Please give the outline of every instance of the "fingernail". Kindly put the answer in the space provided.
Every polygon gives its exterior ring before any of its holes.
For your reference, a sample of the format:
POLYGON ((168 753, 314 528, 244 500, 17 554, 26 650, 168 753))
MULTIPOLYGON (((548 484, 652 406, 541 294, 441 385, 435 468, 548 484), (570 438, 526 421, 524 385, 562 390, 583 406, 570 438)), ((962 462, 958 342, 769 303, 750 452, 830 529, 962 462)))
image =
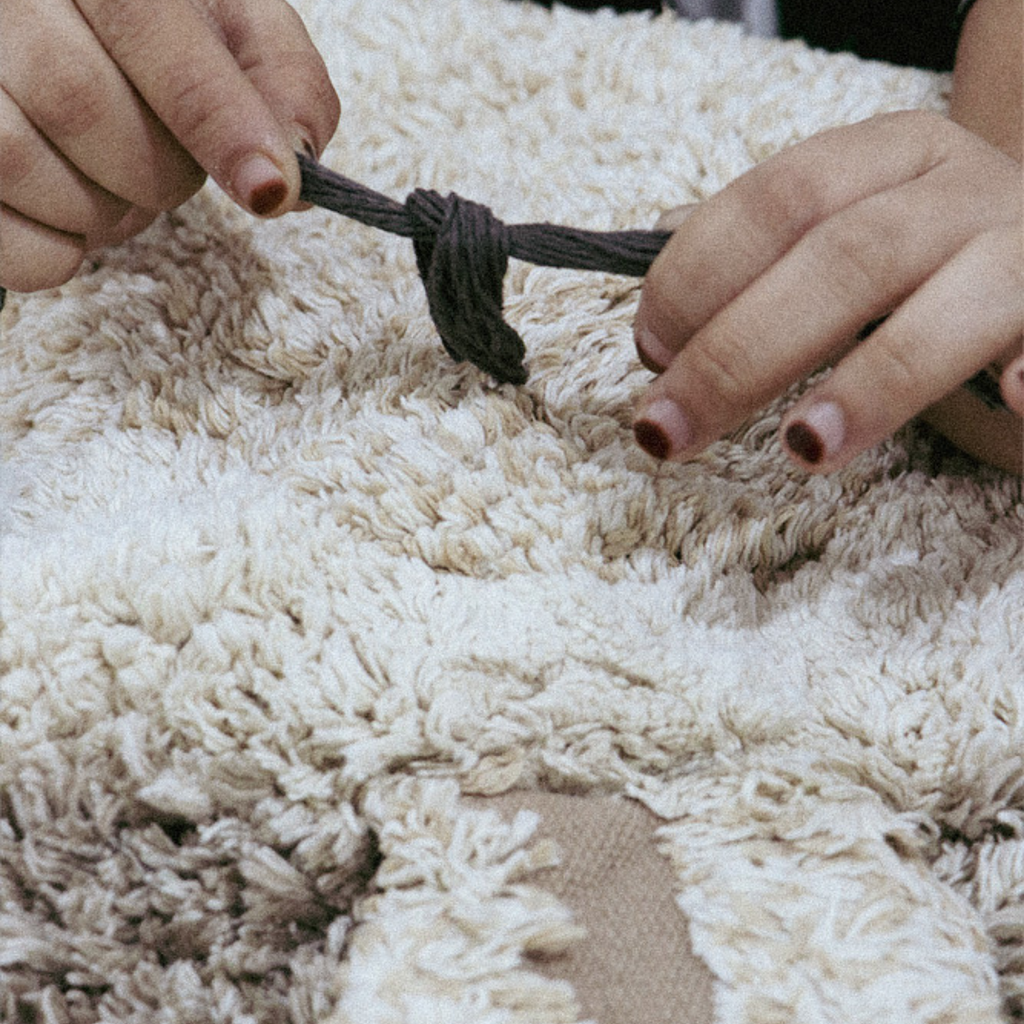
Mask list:
POLYGON ((636 346, 639 360, 645 368, 654 373, 662 373, 673 360, 675 354, 663 344, 651 330, 645 326, 638 328, 636 335, 636 346))
POLYGON ((1018 360, 1004 372, 1000 382, 1000 388, 1005 404, 1018 415, 1024 415, 1024 361, 1018 360))
POLYGON ((277 210, 286 199, 288 192, 288 187, 280 170, 270 159, 262 154, 254 154, 242 162, 232 178, 232 185, 238 198, 249 207, 252 212, 260 216, 266 216, 277 210))
POLYGON ((297 137, 295 148, 298 150, 301 149, 311 160, 319 160, 319 155, 312 143, 310 139, 304 136, 297 137))
POLYGON ((698 208, 698 203, 686 204, 664 211, 657 220, 654 226, 655 231, 674 231, 698 208))
POLYGON ((690 447, 693 439, 693 432, 687 416, 675 401, 663 398, 655 400, 633 424, 634 436, 640 447, 653 457, 664 460, 680 454, 690 447))
POLYGON ((842 448, 845 438, 845 422, 843 412, 839 405, 833 402, 823 402, 811 406, 801 417, 790 424, 785 433, 785 443, 790 451, 807 464, 816 465, 837 455, 842 448))

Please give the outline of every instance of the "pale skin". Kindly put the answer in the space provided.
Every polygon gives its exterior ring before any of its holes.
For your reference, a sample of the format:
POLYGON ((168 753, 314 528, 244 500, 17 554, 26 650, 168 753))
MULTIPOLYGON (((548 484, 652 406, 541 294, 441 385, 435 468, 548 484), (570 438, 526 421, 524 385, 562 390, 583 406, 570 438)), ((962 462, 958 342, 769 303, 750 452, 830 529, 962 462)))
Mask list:
POLYGON ((1024 15, 1022 0, 978 0, 964 24, 957 60, 950 118, 909 111, 822 133, 766 161, 684 216, 645 281, 634 332, 641 360, 659 375, 640 400, 633 426, 639 442, 656 457, 690 459, 815 369, 834 363, 833 371, 799 398, 781 421, 783 447, 808 472, 833 472, 919 414, 971 454, 1011 472, 1022 473, 1022 417, 1024 413, 1024 252, 1021 171, 1024 15), (986 366, 997 376, 1008 410, 991 410, 958 385, 986 366), (864 325, 887 315, 882 325, 858 342, 864 325))
POLYGON ((238 204, 257 214, 272 216, 297 208, 300 181, 295 149, 319 153, 336 129, 340 108, 325 67, 297 14, 282 0, 3 0, 0 40, 0 285, 21 292, 61 285, 76 272, 86 251, 128 238, 196 192, 210 174, 238 204))
MULTIPOLYGON (((1022 471, 1021 416, 1024 412, 1024 281, 1021 217, 1022 0, 978 0, 963 29, 950 120, 921 112, 889 116, 821 134, 767 161, 703 204, 682 223, 647 277, 635 327, 641 359, 660 374, 636 410, 636 437, 650 452, 677 460, 691 457, 818 367, 836 362, 835 371, 789 409, 781 429, 790 456, 811 472, 833 471, 919 414, 969 451, 1008 470, 1022 471), (995 368, 1010 412, 989 410, 958 385, 986 365, 995 368), (858 345, 854 339, 865 324, 889 313, 886 322, 858 345)), ((4 0, 0 36, 0 286, 28 292, 67 282, 90 249, 124 240, 193 194, 210 174, 241 207, 272 217, 299 208, 296 148, 319 154, 337 127, 340 107, 321 59, 295 12, 282 0, 4 0)))

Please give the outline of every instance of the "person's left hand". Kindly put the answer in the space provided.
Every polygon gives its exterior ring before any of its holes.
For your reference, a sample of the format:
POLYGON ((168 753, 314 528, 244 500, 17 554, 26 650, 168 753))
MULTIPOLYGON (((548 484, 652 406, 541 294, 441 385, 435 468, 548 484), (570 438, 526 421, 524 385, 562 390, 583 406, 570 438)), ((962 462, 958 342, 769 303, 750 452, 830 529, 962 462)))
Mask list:
POLYGON ((786 450, 808 471, 832 472, 941 399, 982 368, 998 366, 1004 400, 1017 415, 1024 415, 1024 269, 1021 164, 972 133, 937 114, 904 112, 826 131, 760 164, 689 214, 654 263, 644 284, 634 332, 641 360, 659 375, 642 399, 633 425, 639 443, 652 454, 677 460, 691 457, 814 370, 839 360, 832 372, 797 401, 781 423, 786 450), (887 315, 884 323, 858 343, 863 327, 887 315))

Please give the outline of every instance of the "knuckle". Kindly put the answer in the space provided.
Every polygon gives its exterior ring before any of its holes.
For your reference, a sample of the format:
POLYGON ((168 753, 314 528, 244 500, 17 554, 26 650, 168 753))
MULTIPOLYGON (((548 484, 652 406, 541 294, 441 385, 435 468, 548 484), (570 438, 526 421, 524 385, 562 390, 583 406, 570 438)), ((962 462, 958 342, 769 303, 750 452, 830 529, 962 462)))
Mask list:
POLYGON ((881 123, 887 125, 897 135, 903 135, 909 130, 918 131, 930 135, 937 132, 945 134, 950 123, 947 118, 936 112, 922 109, 905 109, 879 114, 877 120, 881 123))
POLYGON ((900 110, 881 115, 879 119, 888 131, 893 145, 907 147, 912 144, 917 155, 916 159, 921 174, 944 161, 955 147, 967 136, 963 129, 948 118, 934 111, 922 110, 900 110))
POLYGON ((29 177, 37 166, 37 162, 32 141, 25 132, 19 132, 0 122, 0 185, 6 192, 29 177))
POLYGON ((958 133, 958 127, 946 117, 934 111, 919 109, 908 109, 889 112, 877 116, 877 122, 887 130, 894 140, 899 140, 905 144, 908 139, 930 146, 938 143, 943 145, 958 133))
POLYGON ((818 167, 800 158, 794 153, 788 160, 763 165, 764 173, 758 189, 750 197, 750 216, 754 223, 765 221, 796 226, 813 224, 828 206, 827 186, 818 167))
POLYGON ((319 54, 306 48, 295 50, 287 50, 268 67, 262 57, 259 65, 240 66, 268 102, 282 123, 291 121, 303 129, 320 153, 334 132, 341 117, 340 103, 319 54))
POLYGON ((306 102, 311 111, 315 110, 324 121, 329 123, 329 128, 332 132, 340 117, 340 102, 322 60, 316 51, 304 49, 293 57, 294 66, 300 70, 301 82, 305 86, 306 102))
POLYGON ((880 381, 881 391, 878 401, 900 407, 917 407, 922 390, 922 374, 921 369, 910 346, 891 336, 871 346, 870 361, 874 364, 865 379, 880 381))
POLYGON ((322 149, 326 144, 337 128, 341 114, 341 108, 340 101, 335 90, 326 73, 321 66, 321 72, 313 79, 312 93, 310 102, 311 108, 317 112, 317 120, 319 125, 318 140, 322 149))
POLYGON ((230 119, 235 93, 231 83, 221 82, 217 76, 207 77, 200 74, 193 74, 186 77, 169 76, 164 86, 169 113, 166 121, 173 124, 177 135, 190 150, 199 140, 216 140, 218 127, 230 119))
POLYGON ((79 6, 83 8, 90 25, 101 39, 105 48, 119 61, 139 48, 146 38, 151 18, 150 3, 137 0, 79 0, 79 6))
POLYGON ((747 408, 756 396, 757 373, 753 358, 748 348, 736 340, 726 340, 718 337, 713 344, 696 344, 685 350, 687 379, 696 383, 702 393, 710 398, 711 404, 728 408, 747 408))
POLYGON ((101 69, 65 59, 51 74, 40 76, 30 103, 32 118, 39 130, 45 135, 60 139, 74 139, 85 135, 103 123, 112 107, 104 75, 101 69))
POLYGON ((891 210, 888 203, 877 200, 863 202, 852 216, 832 218, 819 225, 808 234, 809 258, 814 265, 824 269, 819 281, 837 301, 859 303, 867 296, 889 295, 903 276, 912 240, 899 210, 891 210))

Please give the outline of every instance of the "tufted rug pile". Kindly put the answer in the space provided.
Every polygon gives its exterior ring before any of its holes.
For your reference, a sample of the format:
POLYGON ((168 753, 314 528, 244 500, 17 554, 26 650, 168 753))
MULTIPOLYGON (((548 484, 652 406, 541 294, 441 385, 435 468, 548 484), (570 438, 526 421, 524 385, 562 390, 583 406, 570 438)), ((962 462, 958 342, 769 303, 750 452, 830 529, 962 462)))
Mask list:
MULTIPOLYGON (((807 478, 783 458, 775 432, 788 395, 687 466, 659 466, 632 443, 630 411, 648 379, 630 342, 637 280, 512 263, 505 285, 506 315, 527 343, 529 382, 502 386, 444 353, 428 318, 410 244, 319 211, 256 223, 210 186, 129 244, 100 254, 62 289, 7 300, 0 351, 0 448, 3 457, 0 676, 0 1020, 206 1024, 566 1024, 587 1018, 572 986, 535 965, 586 941, 566 904, 541 883, 557 849, 534 836, 535 814, 497 815, 483 798, 525 790, 637 802, 656 814, 679 913, 712 977, 719 1024, 995 1024, 1024 1016, 1024 506, 1021 482, 962 458, 915 425, 831 477, 807 478)), ((487 202, 506 221, 548 220, 600 229, 651 226, 663 209, 709 196, 760 159, 822 128, 902 107, 943 108, 947 78, 747 37, 731 26, 478 0, 303 0, 297 5, 326 57, 343 105, 342 125, 323 162, 398 199, 418 185, 487 202)))

